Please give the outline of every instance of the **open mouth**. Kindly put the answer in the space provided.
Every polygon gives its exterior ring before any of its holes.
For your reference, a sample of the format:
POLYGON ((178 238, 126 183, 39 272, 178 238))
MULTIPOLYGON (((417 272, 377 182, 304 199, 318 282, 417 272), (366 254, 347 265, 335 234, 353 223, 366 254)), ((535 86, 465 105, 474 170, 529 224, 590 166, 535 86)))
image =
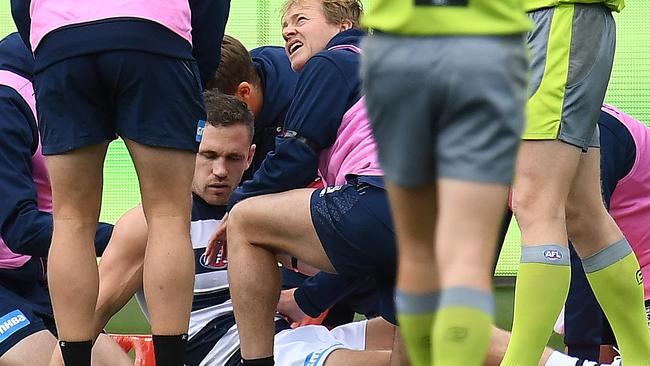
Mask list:
POLYGON ((289 56, 290 56, 303 46, 303 43, 299 41, 298 40, 290 42, 287 46, 287 51, 289 56))

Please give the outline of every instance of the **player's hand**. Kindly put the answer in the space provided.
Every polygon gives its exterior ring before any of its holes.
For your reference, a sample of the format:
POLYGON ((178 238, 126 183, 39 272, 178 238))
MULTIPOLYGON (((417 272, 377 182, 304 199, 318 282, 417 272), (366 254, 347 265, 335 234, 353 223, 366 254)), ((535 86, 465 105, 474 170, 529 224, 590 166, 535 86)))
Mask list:
POLYGON ((307 316, 300 308, 295 300, 294 293, 297 288, 290 289, 281 291, 280 297, 278 302, 277 311, 280 314, 286 317, 290 323, 297 323, 303 320, 307 316))
POLYGON ((219 225, 215 231, 208 240, 205 253, 208 263, 213 263, 222 261, 227 259, 227 254, 226 248, 227 240, 227 227, 228 213, 226 213, 220 221, 219 225))

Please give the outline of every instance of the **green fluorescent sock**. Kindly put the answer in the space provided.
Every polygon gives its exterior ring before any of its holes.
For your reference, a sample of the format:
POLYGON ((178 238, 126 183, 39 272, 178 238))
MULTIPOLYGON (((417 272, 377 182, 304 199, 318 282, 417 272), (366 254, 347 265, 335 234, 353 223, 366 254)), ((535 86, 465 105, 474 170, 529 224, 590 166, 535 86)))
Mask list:
POLYGON ((643 281, 640 270, 639 264, 626 239, 622 239, 606 248, 582 261, 589 282, 599 302, 611 325, 621 351, 621 355, 625 366, 650 366, 650 332, 648 328, 644 305, 644 296, 643 281))
POLYGON ((425 293, 421 294, 405 293, 398 290, 396 294, 396 305, 399 328, 411 362, 413 366, 431 366, 431 343, 430 336, 434 318, 435 312, 438 306, 438 293, 425 293))
POLYGON ((434 327, 432 331, 433 365, 456 366, 480 366, 484 364, 489 345, 493 320, 494 307, 492 295, 487 292, 467 287, 454 287, 445 289, 441 293, 440 306, 436 315, 434 327))
POLYGON ((538 246, 526 246, 522 248, 521 262, 516 283, 514 313, 512 332, 512 336, 501 366, 537 366, 540 358, 551 334, 553 326, 560 312, 568 294, 570 279, 570 264, 568 248, 558 245, 540 245, 538 246))

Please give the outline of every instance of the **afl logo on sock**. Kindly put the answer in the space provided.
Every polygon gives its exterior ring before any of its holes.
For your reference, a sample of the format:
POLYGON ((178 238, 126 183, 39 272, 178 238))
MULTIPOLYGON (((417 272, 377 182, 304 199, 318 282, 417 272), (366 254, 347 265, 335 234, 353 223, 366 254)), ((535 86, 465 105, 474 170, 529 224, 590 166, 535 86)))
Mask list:
POLYGON ((562 254, 559 250, 555 249, 548 249, 543 252, 543 256, 547 259, 551 261, 556 261, 562 259, 562 254))

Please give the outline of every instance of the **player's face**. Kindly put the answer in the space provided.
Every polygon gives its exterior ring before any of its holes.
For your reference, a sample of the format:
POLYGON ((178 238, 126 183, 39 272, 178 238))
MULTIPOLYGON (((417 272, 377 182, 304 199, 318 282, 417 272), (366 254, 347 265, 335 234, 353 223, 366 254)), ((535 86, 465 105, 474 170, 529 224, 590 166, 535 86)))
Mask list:
POLYGON ((250 165, 254 152, 254 147, 250 143, 249 130, 243 125, 224 126, 215 127, 211 125, 206 125, 196 158, 195 171, 193 181, 193 192, 198 195, 210 205, 226 205, 233 191, 239 183, 244 172, 250 165))
POLYGON ((308 60, 317 53, 323 50, 331 39, 342 30, 348 27, 328 23, 326 18, 322 10, 322 6, 320 0, 302 0, 289 8, 283 19, 282 32, 286 42, 285 47, 285 51, 289 57, 293 71, 300 71, 308 60))

